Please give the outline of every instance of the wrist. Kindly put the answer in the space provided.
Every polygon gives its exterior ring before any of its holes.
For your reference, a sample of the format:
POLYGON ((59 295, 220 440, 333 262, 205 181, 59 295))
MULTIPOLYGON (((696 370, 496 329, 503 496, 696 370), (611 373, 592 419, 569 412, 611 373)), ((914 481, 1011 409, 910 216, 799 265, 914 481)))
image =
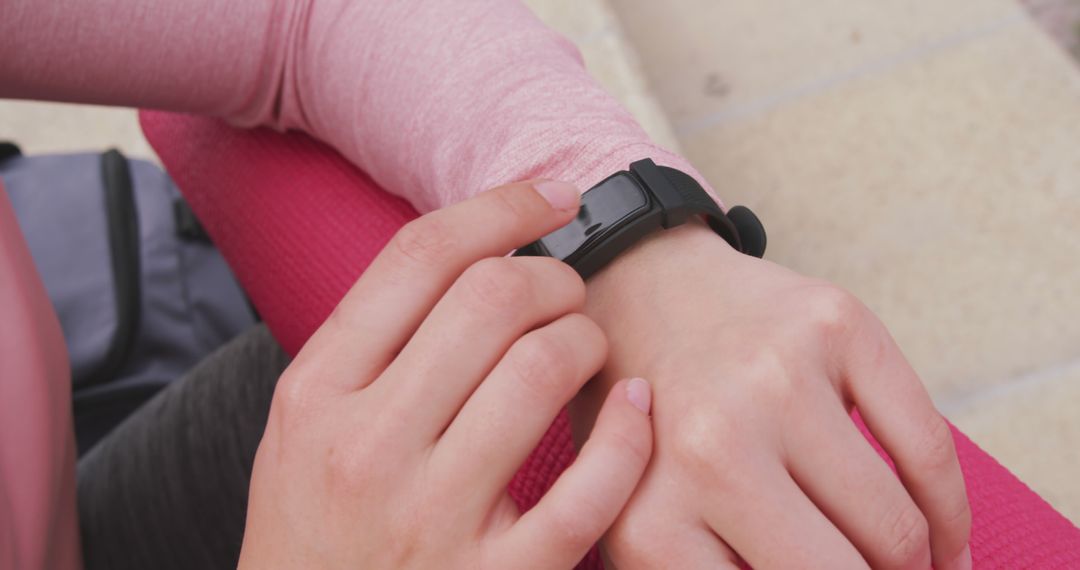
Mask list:
POLYGON ((660 288, 684 287, 687 271, 692 271, 695 265, 707 264, 711 266, 742 255, 708 227, 700 217, 694 216, 683 225, 675 228, 655 232, 626 250, 586 282, 588 292, 585 312, 606 330, 616 330, 625 314, 628 304, 656 299, 660 288))
POLYGON ((706 270, 730 262, 737 262, 742 255, 708 227, 700 217, 696 216, 680 227, 655 232, 626 250, 586 282, 587 292, 585 313, 603 329, 609 340, 609 357, 604 369, 582 389, 568 408, 575 440, 580 445, 591 430, 592 423, 606 395, 619 379, 636 375, 645 378, 656 388, 672 380, 651 372, 665 356, 648 352, 659 347, 647 339, 657 324, 650 319, 667 317, 658 313, 672 289, 689 290, 698 285, 707 284, 706 270))

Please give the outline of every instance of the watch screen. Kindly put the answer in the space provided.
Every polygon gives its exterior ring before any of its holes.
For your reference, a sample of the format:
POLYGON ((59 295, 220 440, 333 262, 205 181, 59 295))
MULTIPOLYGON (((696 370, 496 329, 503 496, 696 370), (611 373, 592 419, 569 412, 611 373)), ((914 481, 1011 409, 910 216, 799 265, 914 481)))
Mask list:
POLYGON ((629 174, 621 173, 607 179, 583 194, 578 215, 570 224, 545 236, 542 240, 544 246, 552 257, 565 260, 573 253, 589 242, 597 239, 649 209, 649 200, 645 192, 629 174))

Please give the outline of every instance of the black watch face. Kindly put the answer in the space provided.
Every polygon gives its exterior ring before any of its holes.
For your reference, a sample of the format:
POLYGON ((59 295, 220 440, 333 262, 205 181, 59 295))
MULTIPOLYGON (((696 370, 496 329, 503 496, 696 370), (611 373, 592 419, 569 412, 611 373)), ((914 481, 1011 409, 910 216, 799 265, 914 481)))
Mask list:
POLYGON ((649 208, 649 199, 646 193, 628 173, 620 173, 605 180, 582 195, 581 206, 577 216, 571 223, 542 238, 542 242, 549 255, 558 259, 565 260, 577 251, 646 212, 649 208))

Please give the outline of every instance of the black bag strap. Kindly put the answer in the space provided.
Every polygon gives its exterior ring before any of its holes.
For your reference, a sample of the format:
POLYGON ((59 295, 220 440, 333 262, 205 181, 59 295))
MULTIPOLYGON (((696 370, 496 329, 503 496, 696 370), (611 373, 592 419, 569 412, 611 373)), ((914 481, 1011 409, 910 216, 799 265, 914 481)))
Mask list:
POLYGON ((141 304, 141 274, 139 226, 129 162, 118 150, 112 149, 101 155, 101 167, 106 215, 113 276, 116 313, 116 330, 111 344, 101 365, 87 380, 88 385, 100 384, 116 378, 127 361, 133 347, 140 320, 141 304))

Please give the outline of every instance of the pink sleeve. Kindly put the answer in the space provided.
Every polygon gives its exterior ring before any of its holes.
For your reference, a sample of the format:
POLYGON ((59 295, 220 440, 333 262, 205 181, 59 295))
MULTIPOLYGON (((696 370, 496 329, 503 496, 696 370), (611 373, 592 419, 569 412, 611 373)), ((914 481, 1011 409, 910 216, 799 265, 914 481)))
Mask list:
POLYGON ((75 510, 75 449, 71 418, 70 381, 67 354, 60 326, 21 234, 14 212, 0 183, 0 315, 4 315, 0 331, 0 568, 76 570, 82 566, 75 510))
POLYGON ((642 156, 695 173, 684 159, 653 144, 627 111, 588 76, 575 46, 545 26, 517 0, 293 0, 147 2, 140 0, 51 0, 7 0, 0 21, 0 96, 52 99, 138 106, 217 115, 244 126, 270 125, 280 129, 301 129, 331 144, 386 189, 406 198, 423 213, 505 182, 534 177, 562 178, 585 188, 642 156))

